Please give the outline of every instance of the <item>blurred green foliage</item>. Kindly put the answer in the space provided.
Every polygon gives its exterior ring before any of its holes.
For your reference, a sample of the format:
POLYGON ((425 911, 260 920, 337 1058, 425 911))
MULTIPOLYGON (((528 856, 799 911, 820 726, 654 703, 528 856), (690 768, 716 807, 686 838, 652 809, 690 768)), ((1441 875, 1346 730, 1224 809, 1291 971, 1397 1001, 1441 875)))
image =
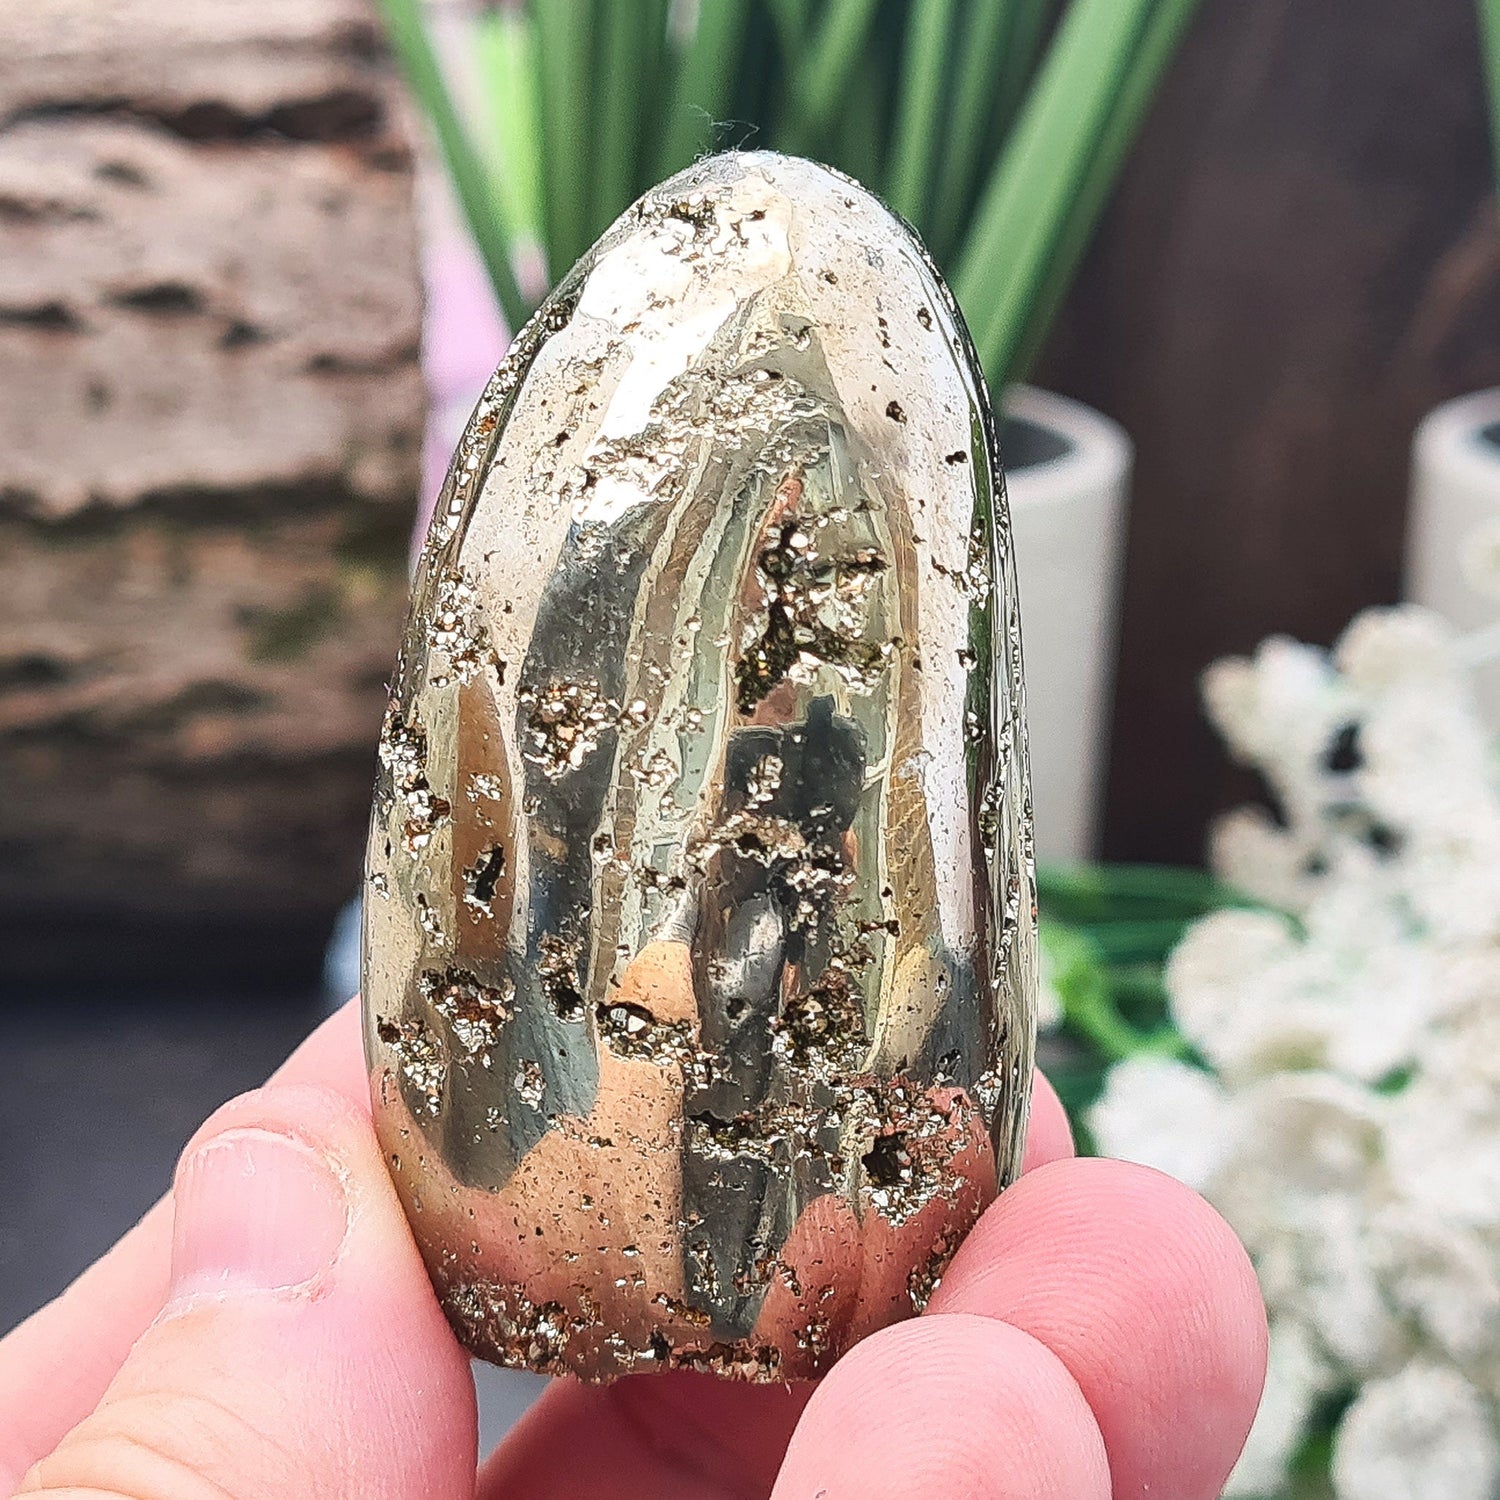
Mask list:
POLYGON ((1062 1023, 1046 1058, 1047 1072, 1070 1114, 1082 1149, 1090 1147, 1085 1115, 1101 1090, 1110 1065, 1126 1057, 1151 1052, 1193 1060, 1192 1049, 1172 1024, 1163 975, 1170 953, 1192 923, 1216 909, 1253 904, 1211 876, 1195 870, 1146 865, 1095 865, 1066 868, 1043 868, 1037 877, 1046 978, 1061 1000, 1062 1023))
POLYGON ((1477 0, 1483 69, 1489 96, 1493 146, 1493 159, 1497 180, 1497 187, 1500 187, 1500 0, 1477 0))
POLYGON ((820 158, 866 183, 916 226, 952 284, 994 388, 1023 375, 1051 323, 1157 88, 1200 0, 513 0, 480 11, 474 59, 482 83, 483 117, 462 118, 425 24, 422 0, 380 0, 394 48, 430 120, 508 320, 516 327, 532 308, 515 275, 526 248, 539 248, 554 282, 637 195, 706 152, 730 147, 769 148, 820 158))

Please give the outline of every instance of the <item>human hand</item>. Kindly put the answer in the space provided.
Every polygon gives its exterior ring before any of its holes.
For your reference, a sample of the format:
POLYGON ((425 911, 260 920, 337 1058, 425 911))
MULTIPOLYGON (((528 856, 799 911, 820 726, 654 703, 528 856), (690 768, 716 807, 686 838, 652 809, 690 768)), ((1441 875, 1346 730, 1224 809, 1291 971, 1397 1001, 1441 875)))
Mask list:
POLYGON ((72 1500, 307 1500, 351 1496, 380 1500, 751 1497, 821 1500, 939 1497, 943 1500, 1209 1500, 1218 1494, 1254 1413, 1264 1367, 1264 1318, 1253 1274, 1232 1233, 1200 1199, 1167 1177, 1123 1163, 1075 1159, 1057 1098, 1039 1078, 1023 1179, 991 1206, 963 1246, 923 1317, 883 1330, 854 1348, 816 1389, 742 1386, 691 1374, 639 1375, 600 1389, 557 1380, 476 1477, 476 1416, 467 1358, 448 1331, 389 1181, 371 1128, 355 1006, 320 1027, 264 1088, 225 1105, 197 1132, 179 1164, 174 1192, 63 1294, 0 1343, 0 1490, 72 1500))

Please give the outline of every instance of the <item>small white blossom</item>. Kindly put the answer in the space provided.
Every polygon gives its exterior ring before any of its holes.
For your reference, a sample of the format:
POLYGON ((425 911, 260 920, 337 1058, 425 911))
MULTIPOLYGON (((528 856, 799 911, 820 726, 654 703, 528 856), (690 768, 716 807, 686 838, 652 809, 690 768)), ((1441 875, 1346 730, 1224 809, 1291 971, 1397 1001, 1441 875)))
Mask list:
POLYGON ((1267 1496, 1281 1488, 1290 1462, 1302 1440, 1317 1400, 1330 1388, 1335 1378, 1333 1368, 1320 1352, 1313 1334, 1294 1318, 1284 1317, 1271 1321, 1265 1386, 1250 1434, 1224 1490, 1224 1500, 1267 1496))
POLYGON ((1500 1088, 1476 1055, 1474 1068, 1421 1075, 1393 1101, 1384 1154, 1394 1187, 1406 1202, 1448 1223, 1500 1232, 1500 1088))
POLYGON ((1196 923, 1171 957, 1166 974, 1173 1015, 1181 1031, 1227 1079, 1239 1081, 1290 1068, 1328 1068, 1371 1083, 1409 1062, 1433 1004, 1429 957, 1401 942, 1399 932, 1377 930, 1390 918, 1379 906, 1368 912, 1358 893, 1350 903, 1335 896, 1316 902, 1304 920, 1322 935, 1320 943, 1298 940, 1286 919, 1270 912, 1226 910, 1196 923))
POLYGON ((1286 920, 1270 912, 1226 910, 1207 917, 1192 927, 1169 959, 1166 977, 1174 1018, 1184 1035, 1226 1077, 1246 1076, 1258 1071, 1258 1055, 1265 1049, 1272 1016, 1280 1013, 1283 967, 1295 954, 1293 936, 1286 920), (1255 986, 1254 1000, 1247 1000, 1246 984, 1255 986))
POLYGON ((1156 1168, 1201 1191, 1212 1182, 1232 1147, 1233 1134, 1228 1093, 1216 1079, 1199 1069, 1165 1057, 1142 1055, 1123 1061, 1110 1071, 1105 1092, 1089 1114, 1089 1127, 1102 1154, 1156 1168))
POLYGON ((1377 1216, 1370 1225, 1368 1256, 1398 1317, 1407 1323, 1413 1342, 1436 1347, 1478 1387, 1499 1395, 1494 1378, 1500 1371, 1500 1267, 1489 1243, 1477 1232, 1430 1216, 1408 1203, 1396 1201, 1377 1216))
POLYGON ((1314 810, 1301 804, 1305 796, 1316 796, 1318 789, 1306 782, 1301 769, 1318 756, 1349 713, 1348 694, 1323 653, 1283 637, 1273 637, 1261 645, 1254 660, 1230 659, 1215 664, 1205 672, 1203 690, 1209 712, 1236 758, 1255 765, 1275 790, 1295 822, 1314 810))
POLYGON ((1293 1316, 1318 1335, 1329 1358, 1357 1371, 1375 1370, 1393 1350, 1399 1331, 1366 1250, 1369 1219, 1380 1199, 1377 1176, 1384 1100, 1351 1083, 1325 1073, 1286 1072, 1263 1079, 1233 1097, 1240 1119, 1235 1149, 1206 1193, 1241 1234, 1255 1262, 1268 1306, 1293 1316))
MULTIPOLYGON (((1339 1500, 1495 1500, 1500 1493, 1500 791, 1496 747, 1472 702, 1464 655, 1448 626, 1427 612, 1408 607, 1361 614, 1330 654, 1281 638, 1205 674, 1204 701, 1233 753, 1262 773, 1276 812, 1243 809, 1220 821, 1211 839, 1215 872, 1271 910, 1224 910, 1194 924, 1169 960, 1164 977, 1173 1021, 1214 1073, 1155 1056, 1131 1058, 1113 1068, 1089 1121, 1101 1150, 1165 1169, 1203 1192, 1238 1230, 1254 1260, 1271 1319, 1270 1367, 1262 1409, 1226 1495, 1277 1495, 1320 1397, 1351 1387, 1358 1394, 1337 1428, 1333 1479, 1339 1500)), ((1484 542, 1500 580, 1500 528, 1484 542)))
POLYGON ((1349 687, 1368 692, 1402 689, 1413 683, 1445 683, 1450 691, 1462 691, 1462 677, 1455 653, 1456 634, 1440 616, 1418 606, 1405 605, 1364 611, 1353 620, 1335 647, 1332 662, 1349 687))
POLYGON ((1491 1415, 1479 1394, 1458 1374, 1440 1366, 1415 1362, 1389 1376, 1367 1384, 1344 1417, 1336 1437, 1333 1465, 1334 1490, 1338 1500, 1492 1500, 1500 1480, 1500 1458, 1491 1415))
POLYGON ((1210 832, 1210 856, 1214 870, 1231 886, 1268 905, 1291 913, 1303 910, 1317 890, 1320 876, 1314 870, 1315 847, 1294 831, 1280 827, 1260 808, 1239 808, 1219 819, 1210 832))

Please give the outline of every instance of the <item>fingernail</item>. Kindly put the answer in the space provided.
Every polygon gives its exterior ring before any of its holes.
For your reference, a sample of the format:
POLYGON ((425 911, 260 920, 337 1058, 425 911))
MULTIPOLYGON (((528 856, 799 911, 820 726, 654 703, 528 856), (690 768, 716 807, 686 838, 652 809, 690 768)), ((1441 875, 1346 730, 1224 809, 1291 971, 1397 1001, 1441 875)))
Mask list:
POLYGON ((270 1130, 236 1129, 214 1137, 199 1147, 180 1165, 175 1185, 171 1299, 175 1301, 207 1292, 291 1289, 309 1282, 332 1263, 345 1235, 348 1216, 344 1189, 325 1159, 299 1141, 270 1130))

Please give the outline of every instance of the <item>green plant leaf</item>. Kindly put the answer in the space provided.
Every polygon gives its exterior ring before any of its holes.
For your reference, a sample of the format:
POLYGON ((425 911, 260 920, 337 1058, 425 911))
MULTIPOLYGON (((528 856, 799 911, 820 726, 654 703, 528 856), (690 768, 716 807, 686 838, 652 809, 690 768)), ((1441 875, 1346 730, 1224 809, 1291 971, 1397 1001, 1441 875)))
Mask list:
POLYGON ((430 122, 461 205, 504 312, 513 329, 524 323, 528 310, 517 285, 511 261, 515 240, 514 226, 507 221, 504 206, 458 114, 423 21, 418 0, 379 0, 388 38, 412 90, 430 122))
POLYGON ((634 81, 637 94, 636 122, 632 177, 628 187, 628 201, 632 201, 658 181, 655 166, 666 116, 666 108, 675 75, 672 33, 676 28, 673 0, 637 0, 637 15, 641 33, 640 74, 634 81))
POLYGON ((993 122, 998 142, 1003 143, 1009 138, 1018 112, 1034 79, 1038 61, 1052 25, 1066 0, 1015 0, 1016 6, 1003 50, 1000 55, 994 87, 995 103, 993 122))
POLYGON ((1223 907, 1255 905, 1249 898, 1204 872, 1189 868, 1143 864, 1094 864, 1070 866, 1044 865, 1038 869, 1038 888, 1044 907, 1066 921, 1080 923, 1167 918, 1189 919, 1223 907))
POLYGON ((1122 1015, 1113 994, 1107 957, 1095 933, 1052 920, 1043 920, 1039 935, 1048 963, 1050 980, 1062 1001, 1064 1022, 1098 1051, 1103 1060, 1111 1062, 1146 1053, 1185 1057, 1189 1050, 1183 1038, 1168 1024, 1144 1031, 1134 1026, 1122 1015))
POLYGON ((479 12, 476 22, 476 53, 492 134, 491 172, 507 219, 518 235, 526 235, 540 245, 542 236, 541 147, 531 21, 524 9, 508 6, 479 12))
MULTIPOLYGON (((877 186, 925 232, 936 254, 958 250, 952 280, 991 383, 1000 387, 1024 367, 1050 325, 1164 71, 1199 0, 1070 0, 1054 27, 1063 0, 698 0, 696 5, 650 0, 514 0, 479 17, 476 47, 487 103, 483 153, 476 151, 448 93, 416 0, 380 0, 394 47, 429 118, 508 320, 517 324, 527 311, 512 273, 519 240, 538 239, 554 280, 645 185, 687 165, 712 139, 714 122, 734 119, 754 144, 826 156, 877 186)), ((1478 0, 1488 18, 1500 11, 1500 0, 1478 0)))
POLYGON ((1058 28, 1013 131, 983 193, 954 272, 954 292, 966 313, 985 372, 996 389, 1009 379, 1030 312, 1074 200, 1105 130, 1152 9, 1151 0, 1073 0, 1058 28))
POLYGON ((597 112, 593 123, 594 151, 591 216, 585 231, 590 242, 632 202, 646 96, 646 63, 651 51, 647 38, 647 20, 654 6, 605 1, 596 36, 597 112))
POLYGON ((588 246, 597 144, 592 121, 595 96, 594 60, 595 0, 534 0, 530 10, 534 22, 542 128, 542 174, 544 189, 545 249, 550 278, 555 283, 588 246))
POLYGON ((958 239, 967 212, 984 142, 987 117, 993 107, 997 67, 1017 6, 1029 0, 969 0, 955 45, 955 77, 947 95, 947 115, 942 152, 938 161, 929 212, 924 219, 929 249, 944 260, 958 239))
POLYGON ((1500 188, 1500 0, 1478 0, 1479 27, 1485 77, 1489 94, 1493 157, 1493 168, 1500 188))
POLYGON ((933 165, 942 147, 941 112, 945 73, 956 0, 911 0, 909 11, 890 169, 885 183, 888 204, 913 224, 921 219, 932 184, 933 165))
POLYGON ((1161 918, 1141 920, 1121 920, 1098 923, 1086 929, 1108 964, 1135 964, 1164 961, 1181 938, 1188 924, 1188 918, 1161 918))
POLYGON ((805 31, 796 51, 787 58, 794 116, 782 133, 781 149, 805 151, 815 149, 815 142, 824 135, 840 107, 849 78, 860 60, 863 45, 878 6, 878 0, 829 0, 821 22, 809 38, 805 31))
MULTIPOLYGON (((802 47, 807 34, 809 18, 809 0, 769 0, 769 7, 780 47, 789 56, 796 56, 802 47)), ((705 1, 700 0, 700 8, 705 1)))
POLYGON ((735 60, 743 43, 748 11, 746 0, 701 0, 696 21, 677 65, 656 162, 656 176, 659 181, 687 167, 710 142, 713 124, 728 114, 734 90, 735 60))
MULTIPOLYGON (((1045 342, 1133 146, 1165 72, 1202 0, 1160 0, 1133 57, 1111 119, 1071 207, 1018 342, 1011 378, 1024 379, 1045 342)), ((1499 8, 1500 0, 1485 0, 1499 8)))

